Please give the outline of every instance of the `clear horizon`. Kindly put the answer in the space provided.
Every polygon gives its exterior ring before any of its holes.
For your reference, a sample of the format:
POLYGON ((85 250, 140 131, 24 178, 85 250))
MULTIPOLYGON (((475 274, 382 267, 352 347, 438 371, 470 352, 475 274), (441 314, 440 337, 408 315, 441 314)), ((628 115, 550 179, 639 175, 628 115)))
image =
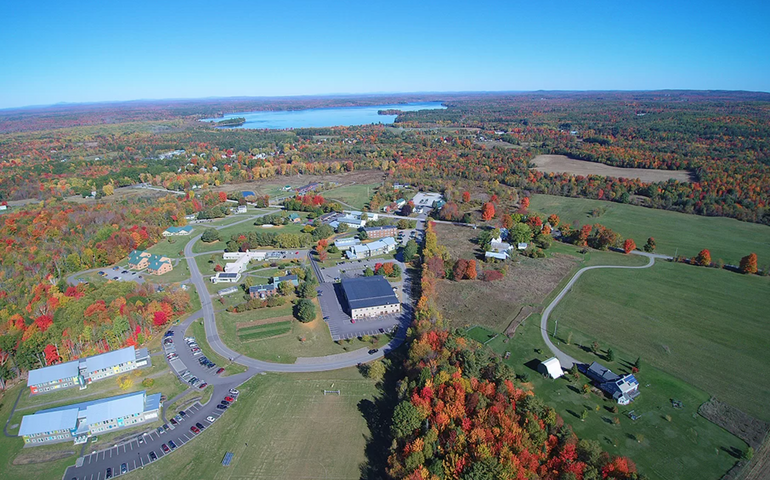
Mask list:
POLYGON ((719 2, 648 2, 641 5, 620 5, 607 1, 584 4, 543 5, 448 2, 392 2, 387 7, 349 2, 320 5, 314 2, 258 3, 236 0, 220 6, 196 0, 185 2, 134 2, 128 10, 122 5, 96 2, 72 8, 54 1, 37 4, 8 3, 0 7, 4 25, 0 33, 0 109, 47 105, 242 97, 271 97, 496 92, 710 90, 770 92, 770 57, 766 53, 770 32, 764 25, 770 14, 767 2, 745 2, 737 9, 719 2))

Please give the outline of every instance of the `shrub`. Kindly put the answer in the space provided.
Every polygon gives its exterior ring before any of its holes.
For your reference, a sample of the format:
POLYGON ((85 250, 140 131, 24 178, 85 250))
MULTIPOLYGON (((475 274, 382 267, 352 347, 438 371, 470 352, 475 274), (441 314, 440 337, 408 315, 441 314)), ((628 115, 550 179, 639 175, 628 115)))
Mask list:
POLYGON ((498 271, 494 270, 486 270, 488 271, 484 271, 482 276, 482 280, 488 282, 501 280, 503 278, 503 274, 498 271))
POLYGON ((150 378, 145 378, 141 383, 142 386, 146 388, 149 388, 153 386, 154 384, 154 379, 150 378))

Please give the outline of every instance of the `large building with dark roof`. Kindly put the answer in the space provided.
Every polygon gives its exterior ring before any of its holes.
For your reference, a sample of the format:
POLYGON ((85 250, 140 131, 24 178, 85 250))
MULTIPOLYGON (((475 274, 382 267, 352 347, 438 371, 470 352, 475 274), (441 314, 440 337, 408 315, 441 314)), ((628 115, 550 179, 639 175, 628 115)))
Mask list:
POLYGON ((147 395, 145 391, 132 393, 39 411, 32 415, 26 415, 22 418, 19 433, 27 445, 34 446, 73 440, 77 444, 85 443, 90 436, 140 424, 158 418, 161 405, 161 393, 147 395))
POLYGON ((401 312, 401 305, 390 284, 384 277, 378 276, 343 279, 341 284, 351 317, 355 319, 360 319, 401 312))
POLYGON ((93 381, 119 374, 150 365, 149 355, 147 349, 136 350, 133 346, 122 349, 108 352, 94 356, 32 370, 28 373, 28 385, 32 394, 45 393, 78 385, 83 388, 93 381))

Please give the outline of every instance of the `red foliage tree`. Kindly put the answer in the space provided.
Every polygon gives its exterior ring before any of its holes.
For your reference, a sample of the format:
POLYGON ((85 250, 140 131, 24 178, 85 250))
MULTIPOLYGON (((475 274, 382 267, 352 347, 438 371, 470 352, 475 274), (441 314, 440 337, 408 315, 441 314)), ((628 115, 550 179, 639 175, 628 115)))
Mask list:
POLYGON ((227 194, 224 192, 218 192, 218 198, 220 202, 225 202, 227 199, 227 194))
POLYGON ((509 214, 503 214, 501 220, 501 226, 506 229, 510 230, 513 226, 514 222, 512 216, 509 214))
POLYGON ((702 266, 709 266, 711 263, 711 255, 709 249, 702 249, 694 259, 694 264, 702 266))
POLYGON ((459 281, 465 277, 467 269, 468 262, 464 259, 458 259, 453 269, 453 276, 454 280, 459 281))
POLYGON ((43 349, 44 353, 46 365, 50 365, 61 362, 61 360, 56 348, 55 345, 49 344, 43 349))
POLYGON ((459 208, 457 204, 453 202, 448 202, 443 206, 439 212, 439 219, 447 221, 455 221, 459 219, 460 215, 459 208))
POLYGON ((217 264, 216 266, 215 264, 214 271, 216 272, 220 272, 224 271, 224 269, 221 265, 217 264))
POLYGON ((472 280, 476 279, 477 277, 477 271, 476 260, 472 259, 468 261, 465 276, 465 278, 472 280))
POLYGON ((520 208, 525 210, 528 209, 529 205, 530 205, 530 201, 529 197, 523 197, 520 201, 520 208))
POLYGON ((578 233, 576 245, 581 246, 586 246, 588 237, 589 237, 593 227, 590 225, 584 225, 578 233))
POLYGON ((464 191, 462 194, 462 198, 463 202, 467 202, 466 203, 470 201, 470 194, 468 191, 464 191))
POLYGON ((426 263, 428 270, 437 278, 444 278, 445 274, 444 261, 439 257, 435 256, 428 259, 426 263))
POLYGON ((328 254, 326 250, 320 250, 318 253, 319 260, 322 262, 326 261, 328 257, 328 254))
POLYGON ((167 323, 168 321, 168 315, 163 311, 156 311, 153 316, 153 324, 156 326, 161 326, 167 323))
POLYGON ((630 238, 625 240, 623 247, 625 253, 628 254, 635 249, 636 249, 636 245, 634 241, 630 238))
POLYGON ((34 321, 35 324, 41 332, 45 332, 53 323, 53 319, 51 315, 45 314, 46 315, 41 315, 37 317, 34 321))
POLYGON ((740 264, 740 269, 742 273, 747 274, 753 274, 757 273, 758 269, 757 263, 758 261, 757 255, 755 253, 751 253, 741 259, 740 264))
POLYGON ((495 217, 495 210, 494 205, 490 202, 488 202, 483 205, 482 210, 482 219, 486 221, 488 221, 495 217))

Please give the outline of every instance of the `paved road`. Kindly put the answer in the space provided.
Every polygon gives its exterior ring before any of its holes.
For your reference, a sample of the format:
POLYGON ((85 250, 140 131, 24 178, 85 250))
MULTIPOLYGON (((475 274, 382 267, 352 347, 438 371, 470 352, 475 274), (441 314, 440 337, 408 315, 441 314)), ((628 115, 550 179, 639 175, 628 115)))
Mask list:
POLYGON ((549 317, 552 311, 568 292, 578 279, 587 271, 597 269, 604 269, 608 268, 617 269, 644 269, 653 266, 656 258, 668 260, 672 258, 668 256, 637 251, 633 251, 632 254, 643 256, 648 258, 648 264, 641 266, 628 266, 608 265, 584 267, 576 273, 564 288, 544 310, 541 319, 541 334, 543 339, 547 346, 565 369, 571 368, 573 364, 577 364, 582 363, 557 348, 550 339, 547 326, 549 317))

